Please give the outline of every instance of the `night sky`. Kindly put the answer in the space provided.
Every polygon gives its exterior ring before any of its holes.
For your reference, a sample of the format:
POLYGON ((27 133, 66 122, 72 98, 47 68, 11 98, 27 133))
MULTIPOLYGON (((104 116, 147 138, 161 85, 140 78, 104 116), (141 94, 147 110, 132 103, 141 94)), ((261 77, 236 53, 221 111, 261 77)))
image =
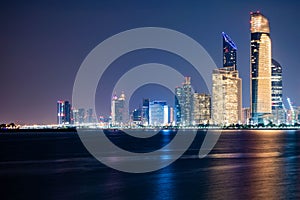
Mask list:
MULTIPOLYGON (((205 1, 82 1, 1 1, 0 6, 0 60, 1 74, 0 123, 6 123, 13 122, 23 124, 39 124, 56 123, 56 100, 72 100, 72 89, 76 74, 83 60, 94 47, 107 38, 122 31, 140 27, 163 27, 173 29, 186 34, 200 43, 209 53, 219 68, 222 66, 222 42, 221 31, 226 32, 234 41, 238 48, 238 62, 237 67, 243 80, 243 107, 249 106, 250 36, 249 12, 259 10, 269 19, 271 28, 272 50, 273 58, 281 64, 283 69, 284 98, 289 97, 295 105, 300 105, 300 95, 299 91, 300 81, 299 51, 300 43, 300 1, 260 1, 253 0, 221 1, 211 0, 205 1)), ((176 56, 169 53, 152 50, 141 50, 123 56, 116 60, 108 70, 103 81, 109 84, 103 91, 97 91, 96 100, 97 115, 109 115, 110 111, 111 85, 124 73, 132 67, 142 63, 155 62, 169 64, 186 75, 192 75, 187 63, 176 56)), ((142 97, 149 97, 153 99, 166 99, 171 106, 174 98, 171 92, 162 87, 155 85, 148 85, 139 89, 132 97, 130 108, 137 107, 142 97)), ((184 80, 179 80, 179 84, 184 80)))

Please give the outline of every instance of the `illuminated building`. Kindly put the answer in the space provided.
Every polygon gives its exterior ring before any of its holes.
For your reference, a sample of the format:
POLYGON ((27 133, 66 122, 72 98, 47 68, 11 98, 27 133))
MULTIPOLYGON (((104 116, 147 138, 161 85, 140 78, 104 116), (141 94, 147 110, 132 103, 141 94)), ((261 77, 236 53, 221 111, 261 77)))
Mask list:
POLYGON ((271 95, 272 105, 272 115, 273 123, 279 124, 284 123, 285 123, 285 111, 284 113, 282 98, 283 100, 282 91, 282 68, 281 66, 276 60, 272 59, 271 72, 271 88, 272 90, 271 95))
POLYGON ((122 126, 127 124, 128 122, 128 111, 125 99, 125 95, 126 94, 122 93, 119 98, 115 95, 113 97, 111 107, 112 125, 117 126, 122 126))
POLYGON ((245 108, 243 108, 242 111, 242 116, 241 123, 244 124, 249 124, 251 116, 251 111, 249 107, 245 108))
POLYGON ((206 94, 204 94, 194 93, 193 98, 193 125, 204 124, 209 124, 210 120, 211 120, 211 96, 206 94))
POLYGON ((162 126, 168 124, 168 117, 169 119, 168 112, 168 107, 166 101, 151 101, 149 104, 149 122, 151 126, 162 126))
POLYGON ((78 123, 81 124, 85 122, 85 109, 84 108, 80 108, 79 110, 78 108, 78 123))
POLYGON ((97 119, 96 121, 96 117, 95 114, 92 108, 89 108, 88 110, 87 108, 85 123, 96 123, 97 119))
POLYGON ((175 90, 175 120, 177 125, 180 125, 181 123, 181 105, 183 105, 183 91, 182 87, 176 87, 175 90))
POLYGON ((237 60, 237 48, 235 44, 231 39, 226 33, 222 32, 223 42, 223 67, 225 67, 229 70, 234 71, 236 70, 237 60))
POLYGON ((251 61, 250 68, 251 66, 250 77, 251 82, 250 87, 251 109, 252 121, 255 123, 263 123, 265 118, 267 118, 272 113, 271 96, 271 44, 269 23, 267 18, 259 12, 254 12, 256 13, 251 13, 251 22, 250 20, 251 28, 251 61))
POLYGON ((57 101, 57 124, 61 125, 64 124, 71 124, 71 104, 67 101, 63 101, 59 100, 61 101, 57 101))
POLYGON ((141 118, 142 124, 146 126, 149 125, 149 99, 143 99, 142 111, 141 116, 142 114, 141 118))
POLYGON ((242 81, 237 70, 236 65, 236 61, 237 47, 227 34, 222 33, 223 41, 223 68, 215 69, 212 76, 213 83, 212 92, 212 119, 214 124, 219 125, 224 125, 235 124, 240 123, 241 119, 242 95, 242 81))
POLYGON ((184 126, 188 126, 192 124, 192 105, 193 97, 191 83, 191 77, 185 77, 185 82, 184 82, 182 87, 179 87, 175 88, 175 105, 176 119, 176 123, 181 125, 184 126))
POLYGON ((169 107, 169 122, 171 125, 175 125, 174 122, 174 108, 173 107, 169 107))
POLYGON ((132 119, 133 123, 138 124, 140 124, 142 120, 142 109, 138 108, 140 109, 134 109, 132 112, 132 119))
POLYGON ((77 109, 72 109, 72 116, 73 116, 72 120, 72 124, 79 124, 79 110, 77 109))

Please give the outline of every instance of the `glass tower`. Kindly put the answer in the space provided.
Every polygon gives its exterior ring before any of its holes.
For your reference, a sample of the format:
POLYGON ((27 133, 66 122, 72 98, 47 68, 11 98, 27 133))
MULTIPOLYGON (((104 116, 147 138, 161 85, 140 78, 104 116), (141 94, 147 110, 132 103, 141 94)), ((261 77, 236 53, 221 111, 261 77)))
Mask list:
POLYGON ((235 71, 236 70, 237 60, 237 48, 235 44, 231 39, 226 33, 222 32, 223 40, 223 67, 225 67, 229 70, 235 71))
POLYGON ((182 87, 176 87, 175 90, 175 120, 177 125, 180 125, 181 123, 181 105, 183 105, 183 91, 182 87))
POLYGON ((119 98, 115 95, 113 96, 112 100, 111 109, 112 125, 117 126, 123 126, 127 124, 128 122, 128 111, 125 99, 125 95, 126 94, 122 93, 119 98))
POLYGON ((282 98, 283 100, 282 87, 282 68, 281 66, 276 60, 272 59, 271 72, 271 86, 272 90, 271 94, 272 106, 273 122, 277 124, 285 123, 285 113, 283 109, 283 105, 282 98))
POLYGON ((71 124, 71 103, 70 105, 69 101, 63 101, 59 100, 58 102, 57 100, 57 124, 71 124))
POLYGON ((250 79, 251 81, 250 88, 251 96, 250 94, 251 102, 251 111, 252 121, 255 123, 264 123, 263 119, 268 117, 272 112, 271 97, 271 44, 269 23, 267 18, 259 12, 251 13, 251 18, 250 22, 251 26, 251 46, 250 53, 251 51, 250 70, 250 79))
POLYGON ((152 101, 150 102, 149 103, 149 122, 151 126, 161 126, 165 125, 165 120, 166 114, 165 112, 167 104, 166 101, 152 101))
POLYGON ((192 121, 193 101, 193 97, 191 83, 191 77, 185 77, 185 82, 184 82, 182 87, 176 87, 175 90, 175 103, 176 121, 177 125, 187 126, 192 125, 192 121))
POLYGON ((149 124, 149 99, 143 99, 142 112, 141 117, 142 117, 141 121, 142 119, 142 124, 146 126, 150 125, 149 124))

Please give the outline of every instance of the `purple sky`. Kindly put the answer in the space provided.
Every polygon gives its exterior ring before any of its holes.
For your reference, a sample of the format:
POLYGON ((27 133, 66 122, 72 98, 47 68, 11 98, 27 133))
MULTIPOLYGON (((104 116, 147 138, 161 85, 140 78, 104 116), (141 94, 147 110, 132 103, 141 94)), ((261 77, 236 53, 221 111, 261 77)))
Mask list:
MULTIPOLYGON (((202 44, 220 68, 222 64, 222 44, 221 31, 226 32, 234 41, 238 47, 238 63, 237 67, 243 80, 243 106, 249 106, 249 50, 250 36, 249 27, 250 11, 260 10, 270 20, 273 57, 283 66, 284 95, 291 98, 295 105, 300 105, 300 95, 298 86, 300 85, 300 68, 298 60, 300 43, 300 27, 299 23, 300 15, 300 1, 239 1, 218 1, 214 0, 206 1, 155 1, 125 1, 88 1, 1 1, 0 6, 0 57, 1 77, 0 88, 2 92, 0 102, 0 123, 36 123, 43 124, 56 122, 56 100, 71 100, 73 83, 78 69, 86 56, 94 47, 107 38, 122 31, 134 28, 150 26, 170 28, 186 34, 202 44)), ((155 62, 168 64, 188 75, 192 75, 187 63, 176 56, 169 53, 152 50, 140 50, 121 57, 114 62, 107 72, 104 81, 112 84, 124 73, 132 67, 142 63, 155 62)), ((173 105, 173 97, 171 92, 159 86, 147 86, 139 89, 132 97, 131 108, 138 106, 142 97, 149 97, 153 99, 164 99, 173 105)), ((102 104, 97 104, 97 114, 109 115, 110 111, 109 105, 112 85, 101 91, 97 91, 96 100, 101 99, 102 104)), ((201 80, 191 80, 197 83, 201 80)), ((179 80, 179 84, 184 80, 179 80)))

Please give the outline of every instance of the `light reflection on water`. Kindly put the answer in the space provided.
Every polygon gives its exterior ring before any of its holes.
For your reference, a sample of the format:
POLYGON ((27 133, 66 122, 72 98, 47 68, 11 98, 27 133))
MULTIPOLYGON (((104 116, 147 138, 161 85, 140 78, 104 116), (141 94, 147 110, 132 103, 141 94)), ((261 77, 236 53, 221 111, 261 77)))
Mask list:
MULTIPOLYGON (((0 178, 3 183, 2 190, 2 196, 31 198, 33 194, 40 199, 178 199, 300 199, 300 131, 254 131, 227 131, 222 134, 217 144, 211 153, 205 158, 200 160, 197 154, 205 133, 200 133, 192 147, 178 160, 168 167, 155 172, 143 174, 129 174, 110 169, 93 159, 84 149, 78 137, 73 134, 65 134, 62 138, 60 134, 29 135, 20 137, 5 135, 0 135, 0 178), (23 188, 16 193, 13 188, 23 188)), ((107 157, 116 161, 120 159, 149 159, 169 159, 173 150, 169 150, 160 156, 149 158, 136 157, 132 158, 107 157)), ((167 131, 164 136, 153 142, 154 147, 158 143, 163 143, 172 138, 167 131)), ((117 137, 119 143, 133 145, 130 141, 122 140, 122 137, 117 137)), ((147 148, 153 145, 149 143, 147 148)))

